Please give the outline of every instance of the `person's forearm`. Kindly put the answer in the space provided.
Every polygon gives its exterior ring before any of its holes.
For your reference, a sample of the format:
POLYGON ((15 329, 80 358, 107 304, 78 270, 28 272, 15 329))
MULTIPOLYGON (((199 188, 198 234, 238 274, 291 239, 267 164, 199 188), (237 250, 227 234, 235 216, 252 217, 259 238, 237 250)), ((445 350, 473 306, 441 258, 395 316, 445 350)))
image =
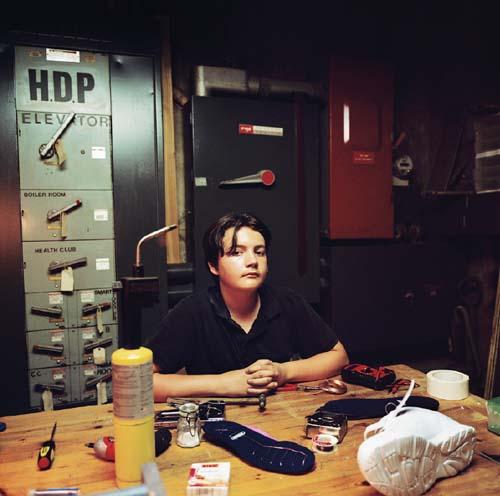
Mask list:
POLYGON ((154 402, 163 402, 167 397, 214 396, 224 396, 225 383, 223 375, 195 375, 173 374, 165 374, 155 373, 153 376, 154 402))
POLYGON ((221 374, 199 375, 169 374, 164 374, 158 373, 155 365, 155 372, 153 376, 154 398, 156 402, 163 402, 168 397, 195 397, 222 396, 233 397, 253 395, 268 392, 267 384, 265 382, 259 386, 249 385, 247 381, 248 377, 244 369, 229 371, 221 374))
POLYGON ((328 378, 339 374, 342 368, 350 362, 342 344, 338 343, 333 349, 327 352, 320 353, 310 358, 287 362, 282 364, 284 369, 286 382, 296 382, 309 381, 328 378))

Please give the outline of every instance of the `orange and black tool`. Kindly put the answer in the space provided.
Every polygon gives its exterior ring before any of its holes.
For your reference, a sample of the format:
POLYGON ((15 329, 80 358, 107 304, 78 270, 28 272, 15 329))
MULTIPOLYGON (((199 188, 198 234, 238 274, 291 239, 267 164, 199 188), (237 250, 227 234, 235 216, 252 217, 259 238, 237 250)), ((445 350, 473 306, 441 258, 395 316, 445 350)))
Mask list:
POLYGON ((360 385, 377 390, 383 390, 396 381, 396 375, 394 371, 388 368, 382 366, 376 367, 372 367, 368 365, 357 363, 353 363, 344 367, 341 372, 342 379, 346 382, 360 385))
POLYGON ((37 465, 40 470, 45 470, 49 469, 52 465, 55 455, 55 446, 54 437, 56 429, 57 422, 55 422, 52 431, 50 439, 47 441, 43 442, 42 446, 39 451, 37 465))

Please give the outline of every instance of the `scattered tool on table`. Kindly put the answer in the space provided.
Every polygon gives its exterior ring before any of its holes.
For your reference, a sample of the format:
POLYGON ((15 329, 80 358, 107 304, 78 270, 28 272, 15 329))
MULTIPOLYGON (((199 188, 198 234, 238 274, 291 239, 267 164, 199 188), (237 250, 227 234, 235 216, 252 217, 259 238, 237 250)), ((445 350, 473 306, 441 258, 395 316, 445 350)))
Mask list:
POLYGON ((312 439, 318 434, 325 433, 333 436, 337 438, 337 442, 341 443, 347 432, 348 428, 348 420, 347 415, 334 413, 323 410, 317 410, 314 414, 306 416, 305 437, 312 439))
POLYGON ((54 459, 55 455, 55 446, 54 437, 56 429, 57 423, 55 421, 52 431, 50 439, 47 441, 43 442, 42 446, 39 451, 38 457, 37 464, 40 470, 46 470, 50 468, 54 459))
POLYGON ((58 488, 36 489, 29 489, 26 496, 80 496, 81 492, 79 488, 73 487, 62 487, 58 488))
POLYGON ((220 400, 227 406, 239 406, 258 405, 261 411, 265 409, 267 400, 265 394, 262 394, 258 397, 240 398, 228 399, 220 400))
MULTIPOLYGON (((267 395, 263 393, 256 397, 213 399, 209 400, 208 403, 215 403, 222 404, 228 406, 238 406, 259 405, 259 411, 263 411, 266 409, 267 399, 267 395)), ((188 402, 192 402, 197 403, 198 401, 194 399, 186 398, 169 398, 167 405, 177 407, 182 404, 188 402)))
MULTIPOLYGON (((210 400, 205 402, 199 403, 199 417, 201 422, 223 420, 225 419, 225 403, 217 400, 210 400)), ((176 408, 167 410, 162 410, 155 412, 154 425, 155 429, 165 427, 173 429, 177 428, 177 423, 179 419, 179 409, 177 406, 176 408)))
POLYGON ((341 373, 342 379, 346 382, 360 385, 377 390, 382 390, 396 381, 396 375, 393 370, 385 367, 372 367, 364 364, 354 363, 348 365, 342 369, 341 373))
POLYGON ((308 392, 313 391, 326 392, 332 394, 343 394, 347 392, 347 385, 343 381, 336 379, 328 379, 316 385, 307 385, 303 384, 287 383, 277 388, 277 392, 286 391, 304 391, 308 392))
POLYGON ((492 454, 481 451, 476 451, 476 454, 488 460, 497 464, 500 464, 500 455, 496 454, 492 454))
MULTIPOLYGON (((395 372, 391 369, 382 366, 374 367, 363 364, 355 363, 348 365, 342 369, 341 373, 343 380, 349 383, 360 385, 377 390, 387 390, 389 393, 394 394, 409 387, 411 380, 404 378, 397 378, 395 372)), ((420 386, 415 383, 415 387, 420 386)))
MULTIPOLYGON (((86 443, 85 446, 93 448, 97 457, 109 461, 115 461, 115 441, 113 436, 105 436, 100 438, 94 443, 86 443)), ((161 428, 155 431, 155 456, 161 455, 169 446, 171 442, 172 436, 168 428, 161 428)))
POLYGON ((95 453, 98 458, 110 461, 114 461, 115 456, 114 443, 114 437, 110 436, 100 437, 96 442, 85 443, 85 447, 93 448, 95 453))

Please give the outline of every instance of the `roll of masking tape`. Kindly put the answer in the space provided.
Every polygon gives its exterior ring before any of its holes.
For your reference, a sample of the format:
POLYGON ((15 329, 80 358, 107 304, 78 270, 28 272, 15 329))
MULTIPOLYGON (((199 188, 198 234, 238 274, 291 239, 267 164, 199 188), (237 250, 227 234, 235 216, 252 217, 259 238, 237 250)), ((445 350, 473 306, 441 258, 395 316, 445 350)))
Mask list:
POLYGON ((469 394, 469 376, 460 372, 452 370, 433 370, 427 373, 427 390, 428 394, 439 399, 452 400, 461 400, 466 398, 469 394))

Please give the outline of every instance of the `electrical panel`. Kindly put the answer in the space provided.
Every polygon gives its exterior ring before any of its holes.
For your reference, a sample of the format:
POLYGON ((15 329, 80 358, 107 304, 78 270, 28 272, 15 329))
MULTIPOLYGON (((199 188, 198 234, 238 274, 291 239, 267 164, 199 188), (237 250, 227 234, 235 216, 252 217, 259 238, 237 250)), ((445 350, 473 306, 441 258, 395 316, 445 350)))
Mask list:
POLYGON ((43 407, 48 395, 52 397, 54 405, 96 401, 98 387, 101 401, 111 395, 110 374, 111 352, 118 347, 118 324, 117 299, 113 286, 116 278, 111 132, 111 99, 108 55, 82 51, 23 46, 16 46, 15 51, 15 86, 19 172, 27 357, 31 408, 43 407))
POLYGON ((392 167, 393 80, 392 70, 389 66, 371 61, 350 60, 339 57, 331 59, 329 83, 329 166, 326 233, 330 239, 393 238, 392 167))
POLYGON ((308 102, 258 101, 251 99, 227 97, 206 97, 194 96, 192 101, 193 155, 194 187, 193 191, 195 252, 195 288, 200 289, 214 283, 205 262, 201 241, 204 232, 217 218, 229 212, 249 212, 258 216, 269 228, 272 234, 272 243, 268 254, 270 269, 268 279, 270 283, 291 287, 311 302, 319 302, 319 219, 318 194, 319 152, 318 139, 320 119, 318 104, 308 102))

